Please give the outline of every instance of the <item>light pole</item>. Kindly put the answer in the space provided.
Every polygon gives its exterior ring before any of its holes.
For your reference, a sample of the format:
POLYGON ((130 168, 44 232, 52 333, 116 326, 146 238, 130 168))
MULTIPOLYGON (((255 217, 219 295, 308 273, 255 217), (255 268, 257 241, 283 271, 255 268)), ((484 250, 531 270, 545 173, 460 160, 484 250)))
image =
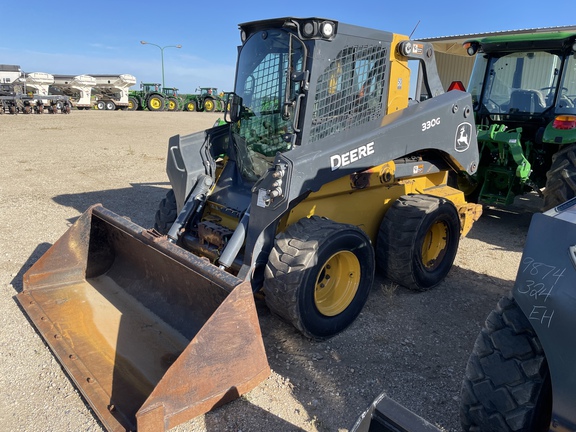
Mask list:
POLYGON ((146 45, 146 44, 155 46, 160 49, 161 53, 162 74, 162 88, 164 88, 164 57, 163 53, 165 48, 173 47, 176 48, 180 49, 182 47, 179 43, 179 45, 166 46, 162 47, 156 44, 144 41, 140 41, 141 44, 146 45))

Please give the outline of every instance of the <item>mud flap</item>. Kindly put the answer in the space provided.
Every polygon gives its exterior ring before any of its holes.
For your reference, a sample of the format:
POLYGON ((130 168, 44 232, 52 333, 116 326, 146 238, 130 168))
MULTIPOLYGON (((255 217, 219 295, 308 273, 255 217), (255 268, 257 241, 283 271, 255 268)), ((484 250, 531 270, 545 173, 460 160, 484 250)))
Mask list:
POLYGON ((211 410, 251 390, 267 377, 270 371, 265 352, 252 291, 250 285, 196 256, 99 205, 95 205, 87 210, 76 222, 24 275, 23 292, 16 296, 22 307, 107 429, 111 431, 163 431, 211 410))

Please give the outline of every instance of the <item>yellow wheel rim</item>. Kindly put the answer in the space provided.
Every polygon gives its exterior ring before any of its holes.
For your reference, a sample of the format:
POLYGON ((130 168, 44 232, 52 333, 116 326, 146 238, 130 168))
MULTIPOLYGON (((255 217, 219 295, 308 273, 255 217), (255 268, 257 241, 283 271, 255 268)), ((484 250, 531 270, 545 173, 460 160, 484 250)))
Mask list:
POLYGON ((334 316, 344 311, 350 304, 355 296, 359 286, 361 277, 360 263, 357 257, 352 252, 346 251, 340 251, 331 256, 323 266, 318 276, 315 287, 314 296, 315 305, 320 313, 326 316, 334 316))
POLYGON ((176 104, 175 105, 174 101, 169 101, 169 109, 171 110, 175 110, 176 104))
POLYGON ((437 221, 430 228, 426 234, 422 247, 421 255, 423 264, 427 270, 433 270, 440 265, 447 249, 448 241, 448 227, 445 222, 437 221))
POLYGON ((193 103, 188 103, 187 106, 188 111, 194 111, 195 109, 195 107, 193 103))
POLYGON ((214 104, 212 100, 206 100, 205 103, 205 109, 206 111, 210 111, 214 109, 214 104))
POLYGON ((159 109, 161 106, 160 100, 157 98, 153 98, 150 100, 150 104, 153 109, 159 109))
POLYGON ((130 110, 134 108, 134 103, 131 101, 128 102, 128 107, 130 110))

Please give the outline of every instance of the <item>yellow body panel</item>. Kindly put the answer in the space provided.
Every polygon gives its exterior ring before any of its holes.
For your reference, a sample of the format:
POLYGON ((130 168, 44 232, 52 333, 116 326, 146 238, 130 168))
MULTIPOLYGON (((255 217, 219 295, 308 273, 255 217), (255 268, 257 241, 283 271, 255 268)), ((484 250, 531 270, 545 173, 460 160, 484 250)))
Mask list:
POLYGON ((408 106, 410 82, 410 71, 407 60, 397 52, 396 46, 400 41, 409 39, 405 35, 394 34, 393 40, 390 53, 390 71, 387 108, 387 114, 402 110, 408 106))
POLYGON ((461 220, 461 234, 466 235, 473 223, 481 215, 481 206, 466 203, 464 194, 460 191, 447 185, 448 172, 444 171, 397 180, 394 176, 394 163, 391 161, 359 174, 353 179, 348 175, 325 185, 317 192, 311 194, 284 217, 279 230, 283 231, 286 227, 305 217, 310 217, 314 215, 326 217, 337 222, 355 225, 362 229, 375 242, 380 225, 385 213, 393 202, 401 196, 409 194, 425 194, 445 198, 451 201, 457 209, 461 220))

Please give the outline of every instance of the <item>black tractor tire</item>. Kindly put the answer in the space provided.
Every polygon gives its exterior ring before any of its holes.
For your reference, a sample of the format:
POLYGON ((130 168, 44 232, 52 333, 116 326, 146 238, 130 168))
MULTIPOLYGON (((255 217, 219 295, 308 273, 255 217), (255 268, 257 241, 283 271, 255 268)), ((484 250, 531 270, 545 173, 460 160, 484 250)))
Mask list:
POLYGON ((460 420, 464 431, 540 432, 548 431, 552 412, 552 398, 550 374, 542 347, 531 325, 511 295, 501 299, 496 308, 488 317, 484 327, 479 334, 468 362, 461 392, 460 420))
POLYGON ((185 105, 185 110, 189 112, 193 112, 197 111, 197 106, 195 101, 188 101, 185 105))
POLYGON ((178 102, 176 98, 169 98, 167 102, 166 107, 167 111, 171 111, 172 112, 177 111, 178 107, 178 102))
POLYGON ((449 201, 443 198, 426 195, 406 195, 397 199, 386 212, 379 228, 376 247, 376 261, 381 272, 390 280, 415 291, 425 291, 432 288, 442 281, 451 269, 458 249, 460 234, 460 220, 455 206, 449 201))
POLYGON ((166 194, 165 198, 163 198, 159 204, 158 210, 155 215, 155 221, 154 228, 159 232, 163 234, 167 234, 177 217, 177 206, 174 192, 171 188, 166 194))
POLYGON ((206 98, 204 101, 203 106, 204 111, 207 112, 214 112, 214 111, 216 108, 216 103, 214 99, 210 98, 206 98))
POLYGON ((266 302, 272 312, 290 323, 306 336, 316 340, 323 340, 331 337, 347 328, 358 316, 367 300, 374 278, 375 261, 373 248, 367 235, 356 226, 338 223, 318 216, 304 218, 288 227, 285 231, 277 235, 265 271, 263 289, 266 302))
POLYGON ((165 99, 158 95, 153 95, 148 98, 147 102, 147 106, 148 110, 153 111, 160 111, 164 110, 165 106, 165 99))
POLYGON ((544 205, 543 210, 548 210, 563 203, 576 196, 576 143, 569 145, 555 153, 552 158, 552 163, 550 169, 547 173, 547 177, 546 186, 543 192, 544 198, 544 205))
POLYGON ((129 97, 128 102, 128 107, 127 107, 129 111, 134 111, 140 108, 139 107, 138 99, 134 97, 129 97))

